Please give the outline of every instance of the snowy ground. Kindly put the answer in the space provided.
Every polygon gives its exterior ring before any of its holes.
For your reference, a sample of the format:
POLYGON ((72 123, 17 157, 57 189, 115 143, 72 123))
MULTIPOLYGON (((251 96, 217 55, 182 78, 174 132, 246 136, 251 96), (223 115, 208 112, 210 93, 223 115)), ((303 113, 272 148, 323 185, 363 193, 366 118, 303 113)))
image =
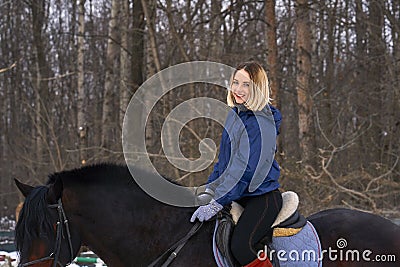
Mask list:
MULTIPOLYGON (((103 261, 96 257, 94 253, 92 252, 85 252, 80 255, 80 257, 77 257, 73 263, 67 266, 70 267, 81 267, 85 266, 96 267, 106 267, 106 266, 103 261), (96 260, 97 259, 97 262, 86 262, 88 261, 92 261, 96 260)), ((12 252, 0 251, 0 267, 17 267, 18 263, 18 253, 16 252, 12 252)))
POLYGON ((12 252, 0 251, 0 267, 9 267, 13 266, 13 267, 18 265, 18 256, 17 252, 12 252))

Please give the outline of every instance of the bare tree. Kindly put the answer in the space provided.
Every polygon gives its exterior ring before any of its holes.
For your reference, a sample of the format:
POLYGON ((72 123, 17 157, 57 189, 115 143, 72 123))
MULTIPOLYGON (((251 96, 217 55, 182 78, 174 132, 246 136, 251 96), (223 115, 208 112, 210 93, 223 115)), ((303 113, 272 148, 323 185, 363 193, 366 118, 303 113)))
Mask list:
POLYGON ((309 163, 311 160, 315 150, 312 109, 312 100, 310 83, 311 67, 311 44, 310 27, 309 12, 310 12, 307 0, 296 0, 296 40, 297 56, 296 63, 297 67, 296 86, 299 109, 298 117, 299 123, 299 136, 302 159, 305 163, 309 163))
POLYGON ((36 133, 34 137, 36 140, 36 159, 40 162, 43 160, 44 152, 46 144, 45 144, 47 137, 46 123, 48 123, 48 112, 47 108, 49 88, 47 79, 51 76, 46 56, 47 52, 45 46, 46 42, 43 32, 47 22, 46 19, 46 1, 41 0, 39 1, 30 1, 29 4, 32 14, 32 34, 33 36, 36 55, 35 87, 36 92, 35 105, 35 123, 36 133))
POLYGON ((266 23, 267 57, 267 62, 269 73, 269 78, 271 93, 271 97, 275 105, 279 106, 279 98, 278 100, 279 92, 279 81, 280 77, 278 73, 278 59, 277 36, 277 31, 275 11, 275 0, 265 0, 265 17, 266 23))
POLYGON ((120 26, 121 33, 120 62, 121 68, 119 88, 120 91, 119 108, 120 111, 119 118, 120 125, 122 125, 126 108, 129 102, 130 96, 130 88, 129 84, 130 78, 130 74, 129 69, 130 71, 129 49, 128 45, 129 41, 129 15, 130 17, 129 8, 129 0, 124 0, 121 5, 121 28, 120 26))
POLYGON ((120 48, 118 44, 120 34, 119 30, 120 6, 121 1, 117 0, 112 0, 111 15, 109 23, 109 34, 107 44, 106 67, 104 90, 103 108, 102 115, 102 123, 101 146, 107 149, 113 148, 117 139, 116 136, 117 125, 119 113, 116 109, 116 96, 117 92, 116 83, 118 77, 119 63, 119 54, 120 48))
POLYGON ((78 28, 77 45, 77 71, 78 75, 77 82, 77 89, 78 93, 77 104, 77 131, 79 138, 79 159, 81 164, 85 164, 87 160, 87 155, 86 151, 87 145, 87 132, 88 130, 86 118, 85 83, 85 66, 84 62, 85 50, 85 37, 84 39, 85 31, 85 0, 80 0, 78 6, 78 20, 79 24, 78 28))
POLYGON ((132 14, 133 20, 132 27, 128 33, 132 32, 132 36, 131 40, 132 46, 130 47, 131 55, 131 72, 132 88, 130 93, 133 94, 142 83, 143 83, 145 75, 145 69, 146 69, 144 56, 145 48, 144 42, 145 36, 145 22, 143 9, 140 1, 134 2, 132 14))

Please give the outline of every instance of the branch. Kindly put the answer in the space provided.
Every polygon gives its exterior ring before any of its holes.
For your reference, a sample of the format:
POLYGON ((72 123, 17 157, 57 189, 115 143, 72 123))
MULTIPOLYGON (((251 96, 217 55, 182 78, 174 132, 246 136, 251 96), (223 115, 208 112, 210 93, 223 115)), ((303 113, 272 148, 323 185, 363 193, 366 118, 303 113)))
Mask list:
POLYGON ((372 184, 385 177, 392 173, 395 169, 399 161, 399 156, 395 155, 396 154, 388 153, 391 155, 396 157, 395 163, 393 165, 390 170, 389 170, 385 173, 373 179, 369 182, 365 191, 369 191, 372 184))
POLYGON ((13 64, 8 67, 1 69, 0 68, 0 73, 2 73, 10 70, 15 67, 16 67, 17 63, 17 62, 16 60, 13 64))
POLYGON ((368 201, 372 206, 374 210, 377 210, 377 207, 375 201, 374 201, 369 197, 365 194, 354 190, 352 189, 347 188, 343 186, 338 183, 337 182, 332 175, 324 166, 324 164, 322 164, 322 168, 325 174, 327 174, 333 184, 337 187, 342 191, 350 195, 354 196, 358 196, 368 201))

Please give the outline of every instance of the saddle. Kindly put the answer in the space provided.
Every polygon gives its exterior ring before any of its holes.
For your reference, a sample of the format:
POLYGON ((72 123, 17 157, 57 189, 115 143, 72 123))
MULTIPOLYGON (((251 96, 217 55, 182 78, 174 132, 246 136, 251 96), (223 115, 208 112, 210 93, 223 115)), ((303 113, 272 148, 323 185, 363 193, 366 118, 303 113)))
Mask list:
MULTIPOLYGON (((282 199, 283 201, 281 210, 272 226, 273 230, 273 236, 276 237, 291 236, 297 234, 307 223, 306 218, 299 213, 298 210, 299 199, 297 193, 290 191, 282 193, 282 199)), ((233 267, 239 267, 240 265, 233 256, 230 250, 230 240, 234 227, 243 211, 243 207, 234 201, 230 207, 224 207, 218 218, 218 227, 216 231, 216 244, 220 252, 226 259, 229 265, 233 267)), ((274 253, 274 258, 270 260, 274 267, 279 267, 279 261, 274 253)), ((269 250, 273 249, 272 244, 268 244, 267 241, 262 239, 261 243, 266 246, 269 250)))

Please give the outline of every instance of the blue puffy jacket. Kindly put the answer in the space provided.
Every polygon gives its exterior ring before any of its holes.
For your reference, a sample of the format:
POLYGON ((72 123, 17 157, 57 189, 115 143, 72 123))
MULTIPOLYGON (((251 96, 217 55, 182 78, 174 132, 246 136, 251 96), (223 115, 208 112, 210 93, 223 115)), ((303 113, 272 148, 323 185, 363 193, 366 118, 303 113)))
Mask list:
POLYGON ((243 106, 235 107, 228 113, 221 139, 218 161, 208 179, 207 186, 215 191, 215 197, 218 203, 225 205, 246 196, 259 195, 269 192, 276 189, 280 186, 278 179, 280 175, 279 165, 273 158, 276 148, 276 137, 279 133, 279 129, 282 117, 278 109, 270 105, 259 111, 250 111, 243 106), (260 184, 257 188, 252 189, 251 183, 255 178, 259 181, 256 185, 260 184), (264 134, 268 132, 273 134, 264 134), (271 128, 275 125, 275 129, 271 128))

